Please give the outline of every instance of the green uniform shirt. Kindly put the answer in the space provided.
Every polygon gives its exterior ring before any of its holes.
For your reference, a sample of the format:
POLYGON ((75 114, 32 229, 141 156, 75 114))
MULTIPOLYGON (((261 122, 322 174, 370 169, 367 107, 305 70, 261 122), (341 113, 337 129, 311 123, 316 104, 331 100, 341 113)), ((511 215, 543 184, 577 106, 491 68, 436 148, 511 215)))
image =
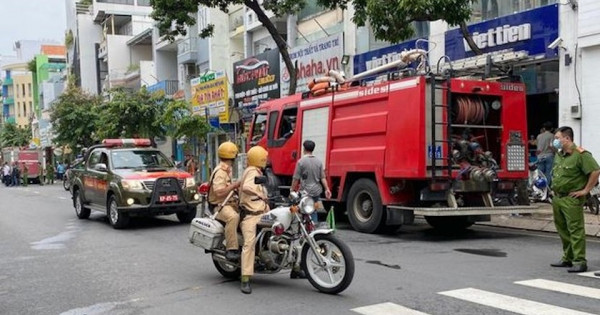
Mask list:
POLYGON ((591 153, 573 144, 572 149, 572 153, 568 154, 564 152, 559 152, 555 155, 553 169, 552 186, 552 190, 560 194, 565 194, 583 189, 587 184, 590 172, 600 169, 600 167, 593 157, 591 153))

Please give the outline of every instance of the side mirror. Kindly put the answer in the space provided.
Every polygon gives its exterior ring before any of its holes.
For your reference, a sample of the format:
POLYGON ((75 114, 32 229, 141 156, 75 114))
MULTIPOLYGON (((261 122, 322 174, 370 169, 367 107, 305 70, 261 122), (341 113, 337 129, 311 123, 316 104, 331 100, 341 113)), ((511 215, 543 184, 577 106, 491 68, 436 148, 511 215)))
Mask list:
POLYGON ((254 183, 257 185, 262 185, 267 183, 267 177, 265 176, 256 176, 254 179, 254 183))
POLYGON ((103 163, 99 163, 94 166, 94 170, 102 172, 107 172, 107 165, 103 163))

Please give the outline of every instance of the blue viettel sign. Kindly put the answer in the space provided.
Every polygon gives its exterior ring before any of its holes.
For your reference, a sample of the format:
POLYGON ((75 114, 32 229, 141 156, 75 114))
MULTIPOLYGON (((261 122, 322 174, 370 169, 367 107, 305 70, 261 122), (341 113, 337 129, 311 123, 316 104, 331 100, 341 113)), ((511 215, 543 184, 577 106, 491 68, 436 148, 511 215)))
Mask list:
MULTIPOLYGON (((400 59, 400 53, 404 50, 416 49, 416 40, 411 40, 380 49, 374 50, 361 54, 355 55, 353 60, 354 66, 354 75, 389 63, 400 59)), ((420 43, 418 48, 428 50, 427 42, 420 43)))
MULTIPOLYGON (((530 56, 544 55, 547 59, 557 56, 557 49, 550 49, 546 47, 558 37, 558 5, 550 5, 512 15, 498 18, 468 26, 468 29, 477 45, 484 53, 508 49, 515 51, 527 51, 530 56)), ((445 32, 445 54, 453 60, 458 60, 474 56, 474 55, 458 28, 445 32)))

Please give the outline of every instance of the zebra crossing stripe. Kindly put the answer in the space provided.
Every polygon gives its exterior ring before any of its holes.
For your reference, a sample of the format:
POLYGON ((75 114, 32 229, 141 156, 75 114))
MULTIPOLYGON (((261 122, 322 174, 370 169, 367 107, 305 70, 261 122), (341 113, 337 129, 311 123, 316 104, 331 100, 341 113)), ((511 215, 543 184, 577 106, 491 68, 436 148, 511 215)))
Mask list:
POLYGON ((554 281, 542 279, 535 279, 533 280, 519 281, 514 283, 517 284, 547 290, 581 296, 589 298, 600 299, 600 289, 583 286, 576 285, 554 281))
POLYGON ((428 314, 408 308, 402 306, 391 302, 382 303, 351 309, 351 311, 361 314, 366 315, 428 315, 428 314))
POLYGON ((590 313, 582 312, 556 306, 514 297, 471 288, 466 288, 437 293, 439 294, 459 299, 470 302, 488 306, 508 311, 519 314, 530 315, 562 315, 566 314, 575 315, 595 315, 590 313))

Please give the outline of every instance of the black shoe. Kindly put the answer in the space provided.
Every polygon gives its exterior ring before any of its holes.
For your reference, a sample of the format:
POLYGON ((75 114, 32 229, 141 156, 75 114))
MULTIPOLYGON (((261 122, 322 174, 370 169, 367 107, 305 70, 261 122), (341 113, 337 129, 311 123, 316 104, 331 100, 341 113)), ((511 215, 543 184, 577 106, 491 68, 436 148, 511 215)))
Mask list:
POLYGON ((571 267, 573 266, 572 262, 570 262, 561 260, 555 263, 551 263, 550 266, 555 267, 571 267))
POLYGON ((245 294, 251 294, 252 292, 251 286, 250 285, 250 281, 245 281, 247 282, 241 282, 241 292, 245 294))
POLYGON ((306 279, 306 275, 304 271, 302 270, 297 270, 299 271, 293 270, 292 270, 290 274, 290 278, 293 279, 306 279))
POLYGON ((240 255, 238 251, 236 250, 227 250, 225 254, 225 258, 230 261, 236 261, 240 259, 240 255))
POLYGON ((569 273, 577 273, 586 272, 587 270, 587 266, 584 262, 584 264, 578 264, 574 265, 570 268, 568 270, 569 273))
POLYGON ((595 272, 594 275, 598 277, 600 277, 600 272, 595 272))

